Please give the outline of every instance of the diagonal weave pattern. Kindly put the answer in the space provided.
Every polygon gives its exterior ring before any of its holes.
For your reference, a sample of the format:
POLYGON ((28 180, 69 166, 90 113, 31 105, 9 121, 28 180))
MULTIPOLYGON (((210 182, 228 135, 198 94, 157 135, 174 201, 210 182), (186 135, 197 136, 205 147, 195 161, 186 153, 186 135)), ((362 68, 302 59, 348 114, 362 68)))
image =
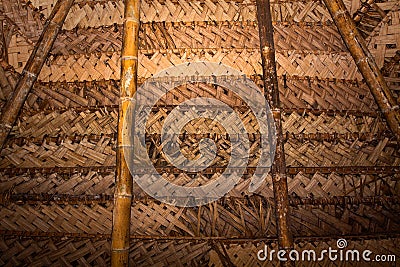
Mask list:
MULTIPOLYGON (((229 21, 212 24, 205 22, 177 23, 142 23, 139 35, 139 49, 143 50, 160 49, 193 48, 193 49, 208 48, 258 48, 259 45, 257 24, 253 22, 230 22, 229 21)), ((298 23, 288 24, 280 23, 275 25, 275 44, 277 50, 309 50, 332 51, 347 51, 336 29, 333 25, 325 24, 318 24, 298 23)), ((52 54, 58 55, 81 54, 112 51, 120 51, 122 43, 122 26, 81 29, 74 31, 65 31, 59 35, 53 47, 52 54)), ((17 41, 11 46, 22 46, 17 41)))
POLYGON ((114 140, 112 140, 108 137, 103 137, 99 140, 94 142, 89 140, 86 138, 78 142, 73 142, 70 140, 66 140, 61 144, 57 144, 53 142, 46 143, 45 141, 42 145, 37 145, 33 143, 27 143, 21 146, 15 145, 2 150, 3 157, 0 164, 1 168, 14 166, 25 167, 54 167, 58 166, 62 167, 85 166, 97 166, 101 165, 108 166, 115 164, 114 140))
MULTIPOLYGON (((227 1, 188 1, 180 2, 168 0, 166 1, 142 1, 141 6, 141 22, 157 21, 164 21, 166 22, 177 21, 255 21, 255 5, 254 1, 239 1, 235 2, 227 1)), ((84 28, 91 27, 97 27, 116 24, 122 24, 122 18, 124 7, 123 1, 76 1, 78 2, 72 9, 65 22, 64 29, 70 30, 76 27, 84 28)), ((316 21, 321 22, 328 21, 331 19, 328 12, 322 4, 317 1, 306 1, 302 2, 282 1, 276 2, 272 0, 272 6, 273 10, 272 15, 274 21, 280 21, 293 20, 297 22, 303 21, 310 22, 316 21)), ((28 1, 32 4, 31 8, 41 7, 43 11, 43 15, 47 15, 51 9, 50 5, 55 1, 51 0, 49 1, 28 1)))
MULTIPOLYGON (((280 77, 278 81, 280 88, 280 98, 284 108, 298 108, 329 109, 341 111, 345 109, 347 110, 370 111, 376 109, 376 105, 365 83, 334 79, 324 80, 312 78, 288 77, 280 77)), ((118 89, 119 83, 113 80, 102 81, 67 83, 63 82, 51 83, 43 83, 35 85, 25 104, 26 110, 23 114, 22 121, 27 119, 38 111, 51 109, 74 108, 74 107, 84 111, 87 106, 91 109, 96 110, 103 109, 105 113, 112 111, 106 106, 118 105, 118 89)), ((195 88, 187 87, 185 93, 186 95, 195 97, 205 95, 206 93, 195 88)), ((216 96, 217 91, 209 87, 207 91, 210 96, 216 96)), ((261 86, 259 76, 251 76, 253 81, 261 86)), ((226 93, 223 91, 218 93, 225 98, 230 96, 230 90, 226 93)), ((175 98, 182 99, 184 95, 174 94, 175 98)), ((6 87, 2 92, 7 93, 6 87)))
MULTIPOLYGON (((281 266, 275 254, 271 262, 268 257, 266 261, 261 261, 257 259, 257 252, 260 250, 264 250, 266 245, 268 253, 272 250, 278 250, 276 243, 266 243, 262 242, 257 244, 248 243, 237 245, 224 245, 230 260, 234 266, 281 266)), ((368 249, 374 252, 374 254, 390 254, 399 255, 398 251, 387 248, 397 247, 398 239, 387 239, 385 240, 375 240, 349 241, 346 249, 350 250, 355 249, 359 250, 361 252, 368 249)), ((317 258, 321 255, 321 251, 330 247, 333 249, 337 248, 336 240, 331 241, 301 242, 296 242, 294 247, 299 253, 301 259, 301 253, 306 250, 312 250, 316 252, 317 258)), ((214 249, 210 254, 210 261, 209 266, 214 266, 218 267, 225 266, 226 262, 225 263, 214 249)), ((323 261, 318 261, 318 266, 337 266, 337 263, 330 261, 326 254, 323 261)), ((366 262, 349 261, 344 264, 354 266, 365 266, 366 262)), ((297 261, 295 266, 310 266, 310 261, 297 261)), ((390 266, 390 263, 368 263, 369 266, 390 266)))
MULTIPOLYGON (((153 74, 171 66, 190 61, 200 61, 221 62, 226 65, 230 66, 234 66, 240 71, 250 76, 253 75, 261 74, 261 62, 258 49, 217 49, 195 50, 182 49, 177 51, 165 50, 167 51, 143 51, 139 56, 139 63, 138 76, 141 78, 149 78, 153 74)), ((360 75, 349 53, 323 53, 319 54, 309 53, 304 54, 297 51, 286 51, 276 55, 277 63, 277 72, 279 76, 286 74, 292 76, 308 76, 322 78, 331 78, 356 80, 362 80, 360 75)), ((102 79, 119 79, 119 53, 111 53, 84 55, 76 57, 72 56, 56 57, 52 60, 50 66, 44 66, 39 77, 41 81, 50 82, 65 81, 69 82, 76 81, 88 81, 102 79)))

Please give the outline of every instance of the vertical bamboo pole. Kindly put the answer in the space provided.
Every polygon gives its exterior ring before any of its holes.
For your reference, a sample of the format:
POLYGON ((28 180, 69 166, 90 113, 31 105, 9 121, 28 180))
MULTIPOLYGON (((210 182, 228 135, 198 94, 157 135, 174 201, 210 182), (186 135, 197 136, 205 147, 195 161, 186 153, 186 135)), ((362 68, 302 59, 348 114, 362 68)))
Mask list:
POLYGON ((75 0, 58 0, 46 22, 44 29, 27 62, 20 78, 17 84, 12 97, 3 108, 0 120, 0 151, 4 145, 6 139, 9 134, 24 103, 27 97, 27 96, 36 80, 59 32, 61 29, 65 19, 74 1, 75 0))
POLYGON ((114 203, 111 253, 111 266, 128 266, 129 260, 130 222, 131 212, 131 206, 133 183, 132 178, 125 159, 123 147, 122 129, 124 120, 129 104, 137 89, 138 46, 139 24, 139 14, 140 0, 125 0, 125 15, 122 52, 121 65, 121 80, 118 129, 117 141, 118 145, 117 150, 117 160, 116 185, 114 203))
POLYGON ((400 115, 399 108, 381 73, 367 47, 364 40, 357 29, 355 24, 347 10, 342 0, 324 0, 325 4, 329 11, 338 29, 352 56, 355 61, 358 68, 365 80, 380 109, 384 115, 389 127, 399 141, 400 141, 400 115))
MULTIPOLYGON (((276 204, 275 212, 277 221, 278 238, 279 248, 287 251, 286 257, 289 251, 293 248, 293 239, 289 227, 289 217, 288 213, 289 205, 285 156, 284 151, 281 118, 281 109, 280 105, 278 83, 276 70, 275 53, 273 37, 273 30, 271 13, 269 0, 257 0, 257 15, 259 31, 260 44, 262 61, 263 73, 264 93, 274 114, 274 119, 277 135, 277 141, 274 161, 271 172, 273 182, 274 196, 276 204)), ((290 260, 281 264, 288 266, 295 265, 290 260)))

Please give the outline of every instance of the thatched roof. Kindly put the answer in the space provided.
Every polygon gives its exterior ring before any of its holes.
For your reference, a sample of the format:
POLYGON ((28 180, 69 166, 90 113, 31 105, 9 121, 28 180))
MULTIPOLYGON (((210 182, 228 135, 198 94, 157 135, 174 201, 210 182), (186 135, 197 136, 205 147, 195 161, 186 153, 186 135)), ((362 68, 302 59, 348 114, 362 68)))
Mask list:
MULTIPOLYGON (((124 6, 123 1, 91 1, 77 0, 72 7, 41 71, 22 108, 0 154, 0 265, 106 265, 110 263, 112 218, 115 181, 118 112, 124 6)), ((387 125, 385 118, 345 44, 330 14, 322 1, 308 0, 302 1, 280 0, 271 3, 282 121, 290 210, 290 228, 297 250, 313 249, 320 251, 330 246, 335 247, 337 238, 347 238, 349 249, 369 249, 375 254, 394 254, 400 257, 400 198, 400 153, 398 140, 387 125)), ((187 265, 194 266, 257 266, 267 263, 257 260, 257 252, 265 246, 278 249, 273 184, 270 175, 254 194, 248 191, 252 169, 257 163, 256 154, 250 157, 248 171, 226 196, 208 205, 182 208, 160 203, 135 186, 131 208, 130 243, 130 265, 151 266, 187 265)), ((221 63, 240 71, 262 88, 262 63, 255 1, 168 0, 146 1, 141 2, 139 38, 138 75, 139 86, 159 71, 185 62, 206 61, 221 63)), ((7 103, 30 55, 42 32, 55 0, 0 0, 0 63, 0 105, 7 103)), ((398 104, 400 88, 400 4, 398 0, 360 2, 352 0, 345 3, 398 104)), ((203 96, 216 98, 238 109, 240 118, 251 126, 252 114, 240 110, 241 100, 222 87, 204 84, 181 87, 170 92, 160 105, 153 109, 148 142, 150 157, 163 177, 178 184, 195 186, 204 184, 215 178, 229 160, 229 153, 220 151, 213 166, 199 174, 184 173, 169 166, 161 150, 160 129, 172 107, 190 97, 203 96)), ((182 148, 191 151, 195 138, 212 137, 219 146, 226 148, 230 144, 223 131, 215 133, 216 125, 206 121, 198 122, 184 130, 188 134, 182 142, 182 148)), ((326 260, 320 265, 338 265, 326 260)), ((250 132, 254 134, 258 128, 254 126, 250 132)))

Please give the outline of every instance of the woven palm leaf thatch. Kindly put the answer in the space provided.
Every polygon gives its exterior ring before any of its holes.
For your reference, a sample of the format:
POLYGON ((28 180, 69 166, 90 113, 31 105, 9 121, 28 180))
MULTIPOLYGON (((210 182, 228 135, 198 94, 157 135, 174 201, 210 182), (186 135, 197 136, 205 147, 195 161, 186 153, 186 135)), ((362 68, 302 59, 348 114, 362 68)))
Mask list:
MULTIPOLYGON (((123 42, 124 1, 91 1, 76 0, 22 109, 0 155, 0 265, 8 266, 23 265, 109 265, 111 261, 111 234, 114 203, 118 114, 120 91, 120 59, 123 42)), ((343 40, 328 10, 321 1, 272 1, 271 5, 285 155, 287 171, 290 230, 294 237, 294 247, 300 251, 314 249, 317 253, 329 247, 335 248, 338 237, 348 240, 348 249, 371 250, 375 254, 392 254, 399 257, 400 209, 400 154, 398 141, 388 127, 384 117, 343 40)), ((170 164, 162 152, 161 130, 167 116, 178 104, 195 97, 215 98, 232 107, 246 125, 252 145, 249 167, 232 190, 218 201, 199 207, 177 207, 154 200, 135 183, 131 208, 129 261, 132 266, 279 266, 276 257, 272 262, 257 260, 257 252, 261 249, 278 249, 278 236, 272 178, 269 174, 255 192, 250 192, 249 187, 259 155, 258 126, 243 100, 226 88, 208 83, 195 83, 175 88, 157 103, 150 112, 146 142, 153 165, 165 179, 179 185, 198 186, 214 181, 230 159, 230 140, 218 125, 209 120, 194 120, 179 133, 181 148, 190 159, 198 156, 198 143, 203 138, 213 138, 218 148, 217 159, 202 173, 183 172, 170 164)), ((263 91, 262 63, 255 1, 196 1, 145 1, 141 3, 138 55, 138 86, 160 71, 185 62, 206 61, 222 63, 243 73, 263 91)), ((55 0, 25 1, 0 0, 0 42, 1 48, 0 105, 7 103, 51 12, 55 0)), ((377 1, 373 3, 348 0, 345 5, 363 36, 393 95, 399 97, 399 10, 397 1, 377 1)), ((317 266, 338 266, 339 262, 324 261, 313 263, 317 266)), ((364 263, 351 263, 360 266, 364 263)))

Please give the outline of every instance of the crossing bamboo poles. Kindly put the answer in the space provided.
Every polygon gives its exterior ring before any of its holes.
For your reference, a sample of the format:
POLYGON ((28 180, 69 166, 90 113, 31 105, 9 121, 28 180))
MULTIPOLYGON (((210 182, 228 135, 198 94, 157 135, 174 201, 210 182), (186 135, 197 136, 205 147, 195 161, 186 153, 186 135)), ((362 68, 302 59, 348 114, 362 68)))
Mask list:
MULTIPOLYGON (((285 155, 283 145, 283 139, 281 119, 281 109, 280 105, 278 83, 276 70, 275 53, 273 37, 273 28, 269 0, 257 0, 257 14, 261 52, 263 73, 264 94, 269 103, 273 112, 277 136, 277 141, 274 161, 271 172, 273 181, 274 197, 276 204, 275 210, 278 230, 278 240, 279 248, 287 251, 287 254, 293 247, 293 238, 289 226, 289 217, 288 213, 289 209, 288 188, 287 183, 285 155)), ((281 264, 288 266, 295 265, 290 260, 281 264)))
POLYGON ((11 130, 24 103, 28 94, 33 86, 51 49, 56 38, 74 1, 75 0, 58 0, 46 22, 44 29, 29 58, 26 64, 19 80, 16 86, 12 97, 3 108, 0 120, 0 150, 3 148, 5 141, 11 130))
POLYGON ((363 38, 357 29, 353 20, 347 10, 342 0, 324 0, 325 4, 331 15, 338 29, 352 56, 355 61, 358 68, 370 89, 370 90, 385 118, 389 127, 399 141, 400 141, 400 116, 399 107, 396 102, 396 101, 386 83, 383 76, 375 62, 375 61, 368 49, 363 38))
POLYGON ((129 104, 137 89, 138 46, 139 24, 139 14, 140 0, 125 0, 125 15, 121 64, 121 82, 117 140, 117 158, 116 185, 114 201, 112 237, 111 252, 111 266, 128 266, 129 258, 130 225, 131 211, 131 206, 133 183, 125 158, 123 147, 123 138, 122 134, 123 124, 129 104))

